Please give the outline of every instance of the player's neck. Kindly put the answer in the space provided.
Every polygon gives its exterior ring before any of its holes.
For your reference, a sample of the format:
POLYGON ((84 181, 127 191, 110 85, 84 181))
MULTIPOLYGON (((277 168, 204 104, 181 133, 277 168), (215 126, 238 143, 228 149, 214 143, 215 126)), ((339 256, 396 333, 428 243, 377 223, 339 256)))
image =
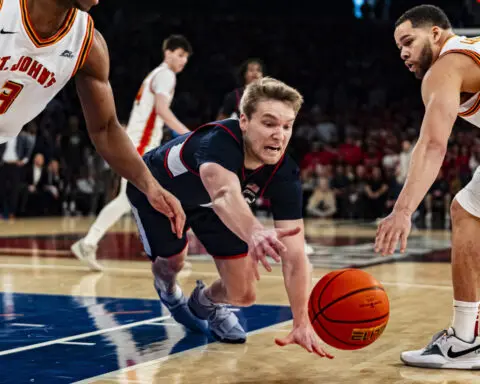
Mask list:
POLYGON ((60 28, 65 20, 67 14, 73 6, 74 2, 73 0, 25 0, 27 3, 27 11, 33 27, 36 33, 43 38, 47 38, 53 36, 60 28))
POLYGON ((244 147, 244 154, 245 152, 244 161, 244 168, 250 170, 254 170, 264 165, 264 163, 258 159, 259 158, 252 153, 251 153, 249 149, 245 146, 244 147))
POLYGON ((171 64, 166 60, 164 60, 162 64, 165 64, 172 72, 173 70, 173 68, 171 64))

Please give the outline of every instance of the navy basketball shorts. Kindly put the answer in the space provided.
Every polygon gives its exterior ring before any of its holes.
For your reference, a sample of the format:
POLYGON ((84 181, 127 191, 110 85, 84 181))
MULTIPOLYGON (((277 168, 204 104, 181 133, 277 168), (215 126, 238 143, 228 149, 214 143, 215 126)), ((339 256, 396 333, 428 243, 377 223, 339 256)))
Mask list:
POLYGON ((185 208, 186 218, 186 223, 183 235, 180 239, 172 231, 169 219, 150 205, 146 196, 129 183, 127 189, 127 195, 129 199, 144 249, 149 258, 153 261, 158 257, 167 258, 180 254, 186 247, 188 243, 186 233, 190 227, 209 254, 218 259, 233 259, 247 256, 248 250, 248 245, 226 227, 212 209, 203 207, 185 208))

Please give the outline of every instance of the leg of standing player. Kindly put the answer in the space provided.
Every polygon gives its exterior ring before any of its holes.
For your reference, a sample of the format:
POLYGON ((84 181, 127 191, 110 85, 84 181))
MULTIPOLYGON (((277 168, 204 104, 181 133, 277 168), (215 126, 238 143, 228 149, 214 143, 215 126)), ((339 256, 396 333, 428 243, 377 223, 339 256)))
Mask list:
POLYGON ((457 194, 451 206, 452 232, 452 278, 454 294, 452 326, 445 331, 437 333, 426 348, 414 351, 403 352, 401 358, 407 365, 435 368, 477 369, 480 365, 480 359, 477 354, 480 349, 480 340, 477 336, 477 321, 479 304, 480 272, 480 239, 478 235, 480 231, 480 170, 477 170, 469 184, 457 194))
POLYGON ((129 202, 126 193, 127 180, 122 178, 119 195, 104 207, 91 227, 86 237, 78 241, 72 245, 71 250, 77 258, 87 263, 92 270, 101 270, 104 268, 96 261, 96 252, 99 241, 101 240, 109 228, 115 224, 122 216, 131 210, 129 202))

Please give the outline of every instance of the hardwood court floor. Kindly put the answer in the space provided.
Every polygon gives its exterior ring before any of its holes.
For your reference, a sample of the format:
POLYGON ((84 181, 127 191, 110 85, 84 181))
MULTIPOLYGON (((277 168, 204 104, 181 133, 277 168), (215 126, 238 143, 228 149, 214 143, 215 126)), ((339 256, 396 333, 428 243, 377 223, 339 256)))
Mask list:
MULTIPOLYGON (((404 366, 398 358, 401 350, 422 348, 435 332, 448 326, 450 321, 452 297, 448 246, 450 235, 448 231, 415 231, 412 236, 410 252, 403 257, 380 259, 371 251, 375 226, 349 222, 308 221, 306 233, 309 241, 315 248, 313 283, 331 270, 351 266, 362 267, 383 283, 390 299, 391 307, 390 321, 383 335, 371 346, 359 351, 340 351, 327 347, 335 356, 334 360, 321 359, 294 346, 281 349, 274 344, 274 337, 286 334, 292 325, 280 267, 275 267, 272 273, 264 272, 258 286, 258 303, 247 309, 239 309, 238 314, 250 333, 246 345, 228 345, 216 343, 203 336, 188 334, 171 320, 167 311, 160 306, 152 284, 148 262, 144 257, 131 220, 127 217, 103 239, 99 248, 99 258, 106 268, 103 273, 91 273, 70 254, 69 245, 83 235, 92 219, 67 218, 58 219, 19 220, 14 223, 1 222, 0 253, 0 367, 0 383, 65 383, 69 382, 102 383, 166 383, 170 384, 199 383, 383 383, 480 383, 480 373, 417 369, 404 366)), ((217 276, 213 263, 205 256, 192 255, 188 258, 192 265, 181 273, 179 282, 188 295, 198 278, 210 284, 217 276)), ((202 253, 201 245, 192 243, 193 253, 202 253)))

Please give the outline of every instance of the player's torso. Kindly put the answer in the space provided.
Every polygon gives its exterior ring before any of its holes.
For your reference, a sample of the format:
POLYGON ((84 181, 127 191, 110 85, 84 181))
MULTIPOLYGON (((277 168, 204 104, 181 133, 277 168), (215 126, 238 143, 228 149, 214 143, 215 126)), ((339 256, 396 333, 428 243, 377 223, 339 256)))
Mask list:
POLYGON ((23 126, 38 115, 64 86, 86 59, 93 40, 94 30, 93 22, 88 14, 74 9, 70 11, 58 32, 50 38, 43 39, 37 35, 32 26, 26 7, 26 0, 0 0, 0 140, 4 141, 8 138, 17 135, 23 126))
MULTIPOLYGON (((127 128, 127 133, 141 155, 160 145, 163 129, 164 121, 156 114, 155 107, 155 94, 152 90, 152 82, 155 76, 161 71, 171 71, 165 63, 162 64, 149 73, 149 74, 144 80, 136 96, 130 116, 127 128)), ((172 100, 174 95, 174 87, 169 94, 169 104, 172 100)))
MULTIPOLYGON (((452 36, 445 44, 441 51, 440 55, 443 55, 447 53, 461 53, 470 56, 476 63, 480 65, 480 37, 472 38, 468 38, 464 36, 452 36)), ((480 91, 474 94, 461 94, 461 103, 459 107, 458 115, 475 126, 480 127, 480 91)))
MULTIPOLYGON (((243 140, 237 119, 228 119, 220 122, 205 125, 192 133, 175 138, 161 147, 149 153, 145 157, 146 162, 154 175, 160 180, 161 184, 171 191, 186 207, 199 206, 211 206, 210 196, 204 187, 195 164, 195 153, 202 134, 207 134, 208 130, 220 125, 229 131, 231 135, 236 137, 239 146, 243 149, 243 140)), ((277 164, 262 166, 252 171, 246 170, 243 164, 239 164, 237 173, 242 189, 243 196, 249 205, 253 204, 258 198, 263 196, 277 171, 285 164, 286 158, 282 158, 277 164)))

